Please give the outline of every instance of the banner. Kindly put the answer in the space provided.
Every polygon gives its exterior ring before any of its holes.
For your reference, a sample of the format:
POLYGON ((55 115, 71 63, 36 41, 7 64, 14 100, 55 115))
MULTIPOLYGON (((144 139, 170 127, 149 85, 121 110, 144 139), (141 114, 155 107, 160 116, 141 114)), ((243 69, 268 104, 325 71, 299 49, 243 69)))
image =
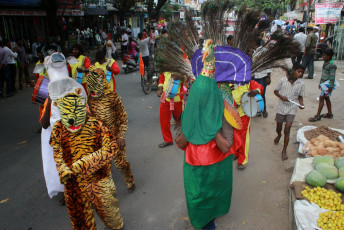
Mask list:
POLYGON ((329 24, 334 24, 340 20, 341 10, 343 6, 343 4, 337 3, 325 3, 323 4, 316 4, 315 13, 315 24, 326 24, 331 23, 329 24))

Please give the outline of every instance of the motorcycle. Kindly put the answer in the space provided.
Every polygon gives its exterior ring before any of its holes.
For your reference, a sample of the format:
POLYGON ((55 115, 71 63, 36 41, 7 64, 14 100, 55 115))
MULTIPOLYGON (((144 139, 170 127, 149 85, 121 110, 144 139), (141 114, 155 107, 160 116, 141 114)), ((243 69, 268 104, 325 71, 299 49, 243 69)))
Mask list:
POLYGON ((314 58, 315 61, 319 60, 320 57, 322 57, 323 53, 324 50, 328 48, 328 47, 327 43, 317 43, 316 48, 316 52, 314 58))
POLYGON ((135 60, 131 55, 125 54, 124 54, 122 58, 122 70, 123 68, 126 74, 137 70, 139 69, 139 65, 137 64, 135 60))

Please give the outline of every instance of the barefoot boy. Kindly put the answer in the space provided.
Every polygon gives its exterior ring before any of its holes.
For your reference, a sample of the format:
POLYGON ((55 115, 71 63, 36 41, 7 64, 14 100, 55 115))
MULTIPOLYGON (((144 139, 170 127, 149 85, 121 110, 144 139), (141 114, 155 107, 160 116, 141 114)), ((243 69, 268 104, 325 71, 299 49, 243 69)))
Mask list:
POLYGON ((331 105, 330 97, 334 88, 335 84, 335 78, 337 66, 333 63, 332 56, 333 58, 334 53, 332 49, 325 49, 323 55, 324 64, 323 65, 321 78, 319 86, 319 89, 321 89, 321 92, 319 100, 319 104, 317 113, 314 117, 310 118, 309 119, 310 122, 313 122, 321 120, 321 118, 333 118, 333 115, 331 105), (324 105, 324 101, 326 101, 326 105, 328 110, 328 113, 320 115, 324 105), (325 88, 321 86, 326 85, 325 88))
POLYGON ((281 137, 281 133, 283 124, 285 121, 284 136, 284 143, 282 153, 282 159, 283 161, 288 159, 286 152, 289 140, 290 130, 296 114, 298 106, 291 102, 295 102, 301 105, 299 108, 304 109, 303 98, 305 90, 305 84, 299 79, 303 76, 304 67, 296 63, 293 67, 292 72, 285 78, 280 79, 274 91, 274 93, 280 100, 277 107, 277 113, 275 119, 277 123, 276 132, 277 132, 277 136, 273 142, 277 145, 281 137))

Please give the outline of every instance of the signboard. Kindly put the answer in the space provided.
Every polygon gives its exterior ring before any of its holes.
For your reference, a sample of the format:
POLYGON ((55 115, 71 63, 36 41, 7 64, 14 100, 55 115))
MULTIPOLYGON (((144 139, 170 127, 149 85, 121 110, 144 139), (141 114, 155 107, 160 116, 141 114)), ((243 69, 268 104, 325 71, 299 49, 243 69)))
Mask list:
POLYGON ((165 25, 165 20, 166 19, 163 18, 159 19, 157 27, 159 28, 163 28, 165 25))
POLYGON ((340 20, 341 10, 343 6, 343 4, 337 3, 325 3, 323 4, 316 4, 315 11, 315 24, 326 24, 331 23, 329 24, 334 24, 340 20))
POLYGON ((57 14, 61 16, 61 15, 66 16, 84 16, 84 11, 76 9, 77 10, 71 9, 57 9, 57 14))
POLYGON ((180 12, 180 19, 184 19, 185 15, 185 12, 180 12))
POLYGON ((31 7, 39 7, 41 1, 39 0, 0 0, 0 5, 14 6, 31 7))
POLYGON ((24 16, 46 16, 46 12, 42 10, 22 10, 4 9, 0 9, 0 15, 7 15, 24 16))

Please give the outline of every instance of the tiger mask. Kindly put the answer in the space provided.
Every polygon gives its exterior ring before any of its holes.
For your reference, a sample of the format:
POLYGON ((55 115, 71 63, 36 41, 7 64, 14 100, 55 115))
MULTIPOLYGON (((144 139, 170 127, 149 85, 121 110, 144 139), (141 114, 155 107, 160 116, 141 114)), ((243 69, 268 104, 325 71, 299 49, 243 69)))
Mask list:
POLYGON ((104 72, 102 69, 98 68, 91 67, 90 70, 89 74, 87 76, 87 88, 89 96, 96 98, 100 97, 104 94, 110 89, 109 83, 106 81, 106 77, 104 72))
POLYGON ((54 102, 54 105, 58 107, 60 113, 62 124, 66 127, 69 132, 74 133, 75 133, 81 130, 82 126, 85 124, 87 112, 86 98, 84 98, 80 95, 82 91, 78 88, 72 93, 70 93, 61 98, 54 102))

